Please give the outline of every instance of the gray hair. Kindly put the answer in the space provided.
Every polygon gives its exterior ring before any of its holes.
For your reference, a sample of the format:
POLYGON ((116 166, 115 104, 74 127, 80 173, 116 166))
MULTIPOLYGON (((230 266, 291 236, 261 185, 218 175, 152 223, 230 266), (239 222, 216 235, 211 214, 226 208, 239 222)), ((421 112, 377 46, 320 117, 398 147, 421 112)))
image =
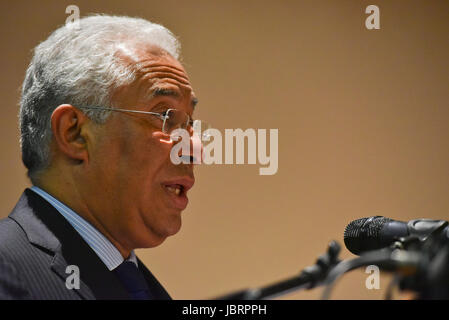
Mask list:
MULTIPOLYGON (((28 171, 28 175, 32 181, 36 173, 48 167, 50 160, 50 144, 52 136, 51 125, 51 115, 56 107, 62 104, 70 104, 77 107, 94 106, 94 105, 112 107, 111 94, 115 88, 131 83, 134 79, 134 70, 120 61, 116 54, 122 44, 132 44, 137 43, 158 46, 178 60, 180 45, 177 39, 169 30, 162 26, 143 19, 117 16, 96 15, 80 19, 78 28, 73 24, 64 25, 52 33, 49 38, 38 45, 34 50, 34 55, 27 70, 23 84, 20 105, 19 122, 21 134, 20 144, 22 151, 22 160, 28 171)), ((110 112, 99 113, 94 111, 85 112, 92 120, 98 123, 104 123, 110 112)))

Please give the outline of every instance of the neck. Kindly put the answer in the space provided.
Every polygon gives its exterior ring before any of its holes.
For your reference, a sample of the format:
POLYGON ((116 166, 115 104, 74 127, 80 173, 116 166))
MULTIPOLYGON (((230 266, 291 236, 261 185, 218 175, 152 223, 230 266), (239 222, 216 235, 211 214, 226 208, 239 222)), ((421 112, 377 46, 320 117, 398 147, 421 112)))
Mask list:
POLYGON ((88 222, 109 240, 116 248, 120 253, 124 259, 129 258, 132 249, 125 248, 118 242, 104 226, 104 225, 91 211, 87 203, 84 199, 82 194, 76 184, 70 179, 62 179, 63 176, 56 173, 48 172, 42 175, 37 181, 34 181, 34 185, 40 188, 54 197, 66 205, 82 218, 88 222), (52 179, 52 177, 57 177, 57 179, 52 179))

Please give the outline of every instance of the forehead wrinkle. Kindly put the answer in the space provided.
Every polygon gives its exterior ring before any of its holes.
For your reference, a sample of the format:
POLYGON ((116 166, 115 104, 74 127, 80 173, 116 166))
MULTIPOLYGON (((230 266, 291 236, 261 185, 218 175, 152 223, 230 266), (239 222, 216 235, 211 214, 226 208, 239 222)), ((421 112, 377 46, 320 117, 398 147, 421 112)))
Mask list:
POLYGON ((171 75, 175 77, 178 77, 184 81, 188 82, 190 80, 189 79, 186 74, 172 69, 168 67, 152 67, 150 68, 141 68, 140 72, 138 73, 143 74, 149 74, 147 73, 154 74, 164 74, 171 75))
POLYGON ((185 86, 189 86, 190 88, 190 82, 184 78, 179 77, 171 73, 152 72, 148 72, 141 76, 141 79, 145 81, 147 80, 156 82, 172 80, 177 82, 185 86))
POLYGON ((138 78, 140 78, 140 86, 147 92, 143 95, 149 100, 163 96, 168 96, 176 99, 177 100, 181 100, 183 96, 189 97, 192 109, 194 109, 198 102, 198 100, 195 96, 187 75, 184 69, 162 59, 153 56, 135 62, 134 65, 138 78), (168 88, 167 85, 175 87, 173 88, 168 88), (147 86, 147 90, 143 88, 147 86), (149 86, 145 85, 149 83, 149 86))
POLYGON ((139 61, 141 62, 136 63, 136 69, 138 73, 151 73, 155 72, 168 73, 172 73, 182 78, 187 81, 188 81, 188 79, 187 75, 183 69, 178 68, 175 66, 170 66, 160 62, 152 60, 150 60, 145 62, 139 61))
POLYGON ((177 66, 172 65, 168 65, 164 63, 160 63, 156 61, 146 62, 148 63, 142 63, 141 60, 138 64, 139 68, 144 70, 147 69, 164 68, 169 69, 176 73, 178 73, 186 76, 187 77, 184 69, 176 67, 177 66))
MULTIPOLYGON (((171 68, 183 73, 185 72, 181 65, 179 67, 173 64, 170 64, 170 61, 166 61, 163 57, 150 56, 139 60, 136 63, 140 65, 143 68, 150 67, 163 66, 171 68)), ((177 60, 173 60, 175 61, 179 63, 177 60)))

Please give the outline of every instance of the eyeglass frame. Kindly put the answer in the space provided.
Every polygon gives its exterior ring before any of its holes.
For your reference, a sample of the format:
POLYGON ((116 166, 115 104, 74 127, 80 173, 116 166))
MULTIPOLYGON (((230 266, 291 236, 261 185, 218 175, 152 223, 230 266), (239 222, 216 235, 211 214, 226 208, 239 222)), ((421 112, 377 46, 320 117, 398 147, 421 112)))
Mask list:
MULTIPOLYGON (((156 116, 161 120, 163 121, 162 130, 162 132, 166 134, 171 134, 167 132, 166 132, 165 128, 166 120, 168 119, 167 115, 163 115, 164 113, 168 114, 170 110, 179 111, 184 112, 184 111, 172 108, 170 108, 165 111, 159 113, 155 112, 148 111, 134 110, 115 108, 96 106, 85 106, 81 107, 77 107, 80 109, 89 109, 98 110, 111 111, 128 112, 142 114, 147 114, 156 116)), ((199 121, 201 120, 193 120, 186 112, 187 118, 186 128, 182 128, 185 129, 189 126, 193 128, 194 124, 195 121, 199 121)))

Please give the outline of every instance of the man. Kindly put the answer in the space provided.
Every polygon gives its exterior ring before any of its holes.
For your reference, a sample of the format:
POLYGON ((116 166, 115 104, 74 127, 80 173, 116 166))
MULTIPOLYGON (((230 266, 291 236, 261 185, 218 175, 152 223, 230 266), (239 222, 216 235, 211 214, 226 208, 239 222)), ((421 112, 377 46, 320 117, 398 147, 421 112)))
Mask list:
POLYGON ((191 122, 192 114, 197 101, 183 67, 178 60, 179 44, 170 31, 161 26, 142 19, 108 16, 92 16, 79 20, 79 27, 68 25, 61 27, 36 48, 24 81, 21 101, 20 118, 22 158, 34 187, 25 191, 9 217, 0 221, 0 299, 171 299, 164 288, 134 254, 134 249, 159 246, 167 237, 178 232, 181 226, 181 213, 187 206, 187 191, 194 185, 193 164, 174 165, 170 160, 170 151, 174 144, 169 134, 175 129, 182 128, 192 133, 191 122))

